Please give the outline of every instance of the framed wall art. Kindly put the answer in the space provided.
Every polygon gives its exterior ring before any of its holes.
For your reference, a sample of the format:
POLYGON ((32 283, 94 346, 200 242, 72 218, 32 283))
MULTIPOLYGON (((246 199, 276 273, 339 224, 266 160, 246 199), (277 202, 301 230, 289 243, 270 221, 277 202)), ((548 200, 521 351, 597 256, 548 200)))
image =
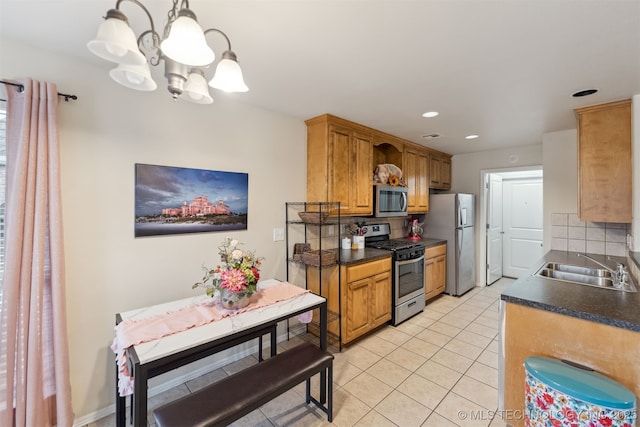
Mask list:
POLYGON ((248 184, 248 173, 242 173, 142 164, 135 164, 135 237, 240 230, 247 230, 248 184))

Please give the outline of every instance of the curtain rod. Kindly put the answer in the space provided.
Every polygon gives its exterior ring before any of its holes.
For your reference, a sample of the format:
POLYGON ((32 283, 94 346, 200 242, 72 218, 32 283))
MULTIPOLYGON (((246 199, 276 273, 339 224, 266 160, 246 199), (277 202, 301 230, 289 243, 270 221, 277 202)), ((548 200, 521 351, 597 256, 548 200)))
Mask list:
MULTIPOLYGON (((10 82, 8 81, 0 80, 0 83, 17 87, 19 92, 23 92, 24 90, 24 85, 17 83, 10 82)), ((75 95, 71 94, 67 94, 58 92, 57 95, 65 98, 65 102, 69 102, 70 98, 72 100, 76 100, 79 98, 75 95)))

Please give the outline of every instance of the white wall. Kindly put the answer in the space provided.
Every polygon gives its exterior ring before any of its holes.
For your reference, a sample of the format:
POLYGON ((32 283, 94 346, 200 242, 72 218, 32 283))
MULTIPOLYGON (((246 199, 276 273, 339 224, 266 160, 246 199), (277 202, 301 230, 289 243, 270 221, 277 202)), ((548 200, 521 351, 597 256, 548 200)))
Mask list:
POLYGON ((485 216, 480 207, 480 195, 482 191, 482 171, 501 169, 511 169, 529 166, 538 166, 542 164, 542 145, 527 146, 457 155, 452 156, 452 192, 469 193, 476 195, 475 220, 475 235, 476 245, 475 274, 477 286, 484 286, 486 282, 485 268, 486 262, 486 254, 483 248, 485 244, 483 238, 482 227, 485 223, 485 216))
MULTIPOLYGON (((112 341, 115 313, 193 295, 191 284, 200 278, 201 264, 217 262, 217 246, 228 233, 210 233, 134 239, 134 163, 144 163, 249 173, 248 231, 229 233, 266 258, 262 271, 263 277, 285 278, 285 242, 272 242, 272 228, 284 226, 285 201, 304 201, 306 180, 306 127, 302 121, 241 104, 242 95, 214 94, 214 104, 205 106, 173 101, 160 80, 158 91, 151 93, 136 92, 117 85, 107 76, 112 63, 96 66, 57 56, 0 38, 0 77, 7 79, 26 77, 57 83, 59 91, 78 95, 79 100, 60 104, 60 126, 63 205, 66 252, 67 299, 71 362, 71 381, 76 419, 114 410, 114 356, 109 347, 112 341)), ((248 82, 252 71, 244 70, 248 82)))
POLYGON ((544 220, 543 244, 546 252, 551 248, 551 213, 577 213, 577 197, 578 193, 577 178, 577 129, 571 129, 562 131, 547 133, 543 135, 543 154, 544 176, 543 188, 544 220))

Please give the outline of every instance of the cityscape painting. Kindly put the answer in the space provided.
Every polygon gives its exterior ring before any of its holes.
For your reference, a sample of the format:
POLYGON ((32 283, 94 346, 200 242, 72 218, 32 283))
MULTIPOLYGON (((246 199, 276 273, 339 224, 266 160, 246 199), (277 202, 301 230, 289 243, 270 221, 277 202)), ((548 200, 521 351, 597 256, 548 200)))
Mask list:
POLYGON ((135 237, 237 230, 247 230, 248 186, 248 173, 242 173, 142 164, 135 164, 135 237))

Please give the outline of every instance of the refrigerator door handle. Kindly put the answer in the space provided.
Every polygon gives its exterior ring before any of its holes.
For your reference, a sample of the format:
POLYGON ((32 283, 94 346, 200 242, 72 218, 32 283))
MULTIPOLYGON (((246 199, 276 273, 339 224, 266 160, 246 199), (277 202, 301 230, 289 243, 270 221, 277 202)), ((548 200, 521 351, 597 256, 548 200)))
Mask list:
POLYGON ((460 259, 461 257, 462 249, 464 245, 464 232, 461 231, 459 232, 460 236, 460 243, 457 248, 458 254, 457 253, 457 258, 460 259))

